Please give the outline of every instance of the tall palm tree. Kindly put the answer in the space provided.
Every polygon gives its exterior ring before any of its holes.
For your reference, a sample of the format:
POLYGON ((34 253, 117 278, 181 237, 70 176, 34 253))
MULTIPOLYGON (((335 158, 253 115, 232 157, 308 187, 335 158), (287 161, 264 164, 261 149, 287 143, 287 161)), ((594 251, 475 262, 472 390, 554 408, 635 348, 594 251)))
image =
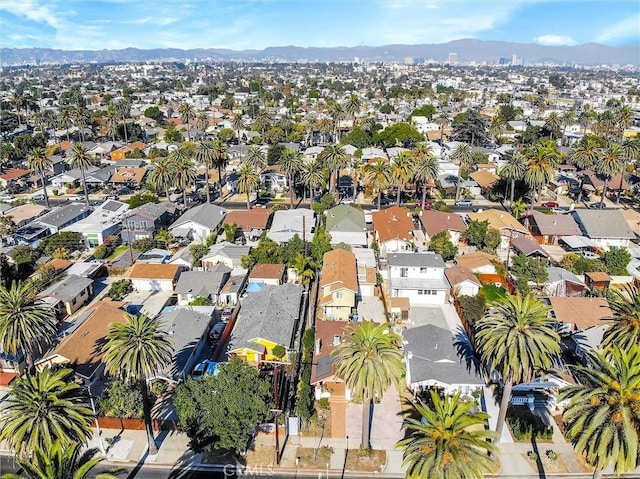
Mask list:
MULTIPOLYGON (((195 125, 197 129, 202 131, 204 135, 209 126, 209 120, 205 113, 203 112, 198 115, 198 116, 195 120, 195 125)), ((201 134, 198 139, 202 138, 203 135, 201 134)))
POLYGON ((123 127, 124 139, 125 143, 128 143, 128 136, 127 125, 126 120, 130 114, 131 104, 129 100, 124 97, 115 103, 115 108, 123 122, 123 127))
POLYGON ((339 174, 340 170, 348 165, 349 158, 341 145, 335 144, 330 144, 323 149, 319 156, 319 158, 322 162, 329 170, 330 174, 329 177, 329 191, 335 195, 339 178, 339 174), (335 177, 335 180, 332 184, 331 177, 335 177))
POLYGON ((51 160, 47 157, 45 149, 42 147, 33 147, 28 155, 27 162, 28 168, 32 170, 40 176, 42 183, 43 194, 47 208, 49 208, 49 199, 46 187, 47 180, 46 179, 46 171, 53 167, 51 160))
POLYGON ((594 165, 594 169, 596 173, 602 175, 604 178, 604 183, 600 203, 600 208, 604 203, 604 199, 607 192, 609 182, 614 175, 619 174, 623 174, 624 163, 623 156, 623 152, 618 143, 611 143, 609 147, 601 151, 594 165))
POLYGON ((450 119, 446 113, 442 113, 434 119, 434 122, 439 126, 440 132, 440 145, 443 146, 444 128, 446 126, 450 123, 450 119))
POLYGON ((636 285, 627 285, 623 290, 613 289, 609 300, 609 304, 613 314, 612 318, 613 323, 605 332, 602 345, 603 348, 616 348, 625 350, 629 350, 635 344, 640 344, 640 288, 636 285))
POLYGON ((174 165, 170 158, 166 157, 159 157, 153 160, 154 167, 150 173, 150 180, 156 184, 160 189, 164 189, 167 200, 168 202, 170 199, 169 190, 174 184, 175 179, 174 165))
POLYGON ((205 181, 206 185, 207 203, 210 203, 210 190, 209 186, 211 182, 210 171, 214 163, 215 154, 214 141, 202 141, 197 144, 194 153, 195 160, 200 164, 206 167, 205 181))
MULTIPOLYGON (((300 172, 300 178, 304 188, 304 192, 309 187, 310 194, 310 198, 313 198, 313 194, 325 181, 323 166, 320 160, 315 159, 302 164, 300 172)), ((303 191, 303 201, 306 197, 303 191)))
POLYGON ((261 134, 261 138, 264 138, 265 131, 270 127, 271 119, 267 111, 261 108, 256 115, 255 122, 256 127, 260 130, 261 134))
POLYGON ((400 205, 402 191, 407 182, 413 177, 414 167, 413 155, 408 151, 402 151, 395 159, 390 166, 392 183, 393 183, 397 190, 396 197, 397 205, 400 205))
POLYGON ((74 143, 72 149, 69 163, 72 168, 80 169, 86 205, 89 206, 89 201, 85 175, 86 170, 93 165, 91 157, 89 155, 87 150, 82 143, 74 143))
POLYGON ((347 99, 344 106, 344 110, 347 115, 354 119, 356 115, 360 112, 362 105, 361 101, 357 94, 351 94, 347 99))
POLYGON ((239 144, 241 143, 240 132, 246 127, 245 123, 243 119, 243 115, 239 113, 239 114, 234 115, 231 121, 232 127, 236 132, 238 143, 239 144))
POLYGON ((503 384, 503 390, 496 430, 498 434, 497 442, 500 441, 513 385, 531 379, 538 371, 550 368, 553 360, 560 352, 559 343, 560 339, 555 329, 554 320, 548 317, 549 308, 538 299, 530 295, 522 296, 518 293, 514 296, 509 294, 502 303, 488 313, 476 323, 476 347, 482 360, 490 371, 494 370, 500 373, 503 384))
POLYGON ((301 153, 291 149, 287 149, 283 151, 278 163, 283 172, 286 174, 290 195, 290 206, 293 207, 294 191, 294 183, 296 174, 301 170, 303 162, 301 153))
POLYGON ((259 173, 267 166, 267 161, 266 156, 264 152, 259 146, 255 145, 250 145, 246 151, 243 158, 243 163, 249 166, 255 170, 259 173))
POLYGON ((93 448, 82 451, 82 444, 74 443, 63 447, 59 441, 55 441, 50 451, 36 450, 33 457, 29 459, 18 458, 16 462, 22 468, 22 473, 7 473, 2 475, 2 479, 89 479, 93 477, 97 479, 116 479, 119 475, 124 473, 125 469, 112 467, 107 470, 94 474, 93 470, 103 462, 105 458, 97 455, 99 450, 93 448))
POLYGON ((43 348, 48 347, 55 337, 57 330, 57 320, 53 310, 46 304, 34 302, 35 293, 29 283, 20 283, 13 281, 10 288, 0 286, 0 345, 4 352, 17 356, 22 352, 25 356, 29 368, 33 367, 33 358, 34 352, 41 353, 43 348))
POLYGON ((251 165, 243 163, 238 173, 238 180, 237 187, 239 191, 246 194, 247 209, 251 209, 250 198, 251 193, 257 190, 260 182, 259 175, 251 165))
POLYGON ((624 173, 627 169, 628 165, 631 165, 640 159, 640 144, 637 140, 625 139, 620 145, 620 155, 623 162, 623 171, 621 175, 617 194, 616 203, 619 203, 623 185, 624 173))
POLYGON ((174 349, 172 341, 160 322, 155 319, 150 319, 145 315, 137 316, 126 313, 126 323, 112 323, 103 349, 105 368, 106 372, 111 375, 122 377, 138 385, 142 394, 143 407, 149 450, 149 455, 157 454, 158 450, 153 434, 151 414, 151 405, 147 383, 148 379, 154 376, 162 368, 169 364, 172 359, 174 349))
POLYGON ((413 156, 415 169, 414 170, 414 179, 422 185, 422 205, 424 206, 426 200, 427 184, 434 181, 438 176, 439 170, 438 163, 432 152, 430 144, 426 143, 420 143, 411 153, 413 156))
POLYGON ((191 104, 185 102, 180 105, 178 109, 182 122, 186 123, 187 127, 187 141, 190 141, 190 123, 196 116, 196 112, 191 104))
POLYGON ((489 133, 493 138, 495 143, 497 143, 499 139, 505 131, 505 124, 504 119, 500 116, 495 116, 491 121, 489 128, 489 133))
POLYGON ((370 446, 370 431, 369 426, 371 401, 376 396, 381 399, 385 391, 393 384, 397 384, 404 373, 403 357, 400 348, 402 337, 390 330, 389 324, 385 323, 378 325, 371 321, 365 321, 355 324, 351 324, 346 327, 347 339, 334 349, 331 354, 335 357, 336 375, 343 379, 355 398, 362 399, 363 405, 361 448, 367 450, 370 446))
POLYGON ((296 272, 299 283, 306 287, 311 281, 315 277, 316 266, 313 261, 311 257, 306 256, 299 252, 297 252, 294 259, 293 268, 296 272))
POLYGON ((175 176, 173 185, 182 190, 184 206, 187 206, 187 189, 193 186, 197 176, 197 172, 196 167, 187 150, 181 146, 169 154, 169 158, 172 165, 175 176))
POLYGON ((68 105, 61 108, 57 120, 59 128, 65 130, 67 142, 70 139, 69 134, 69 130, 73 124, 74 110, 73 105, 68 105))
POLYGON ((473 154, 471 150, 471 146, 467 143, 460 143, 457 148, 451 156, 451 159, 459 164, 458 177, 456 187, 456 202, 459 198, 460 194, 460 187, 463 169, 469 169, 473 161, 473 154))
POLYGON ((80 138, 83 143, 85 139, 84 134, 84 130, 89 124, 90 120, 90 116, 89 112, 86 107, 81 106, 77 106, 74 111, 74 117, 73 121, 75 126, 79 128, 80 138))
POLYGON ((227 167, 228 162, 229 158, 228 151, 228 146, 225 142, 218 138, 217 138, 212 141, 213 157, 213 162, 218 172, 220 192, 219 190, 220 196, 222 196, 222 188, 223 182, 222 169, 227 167))
POLYGON ((432 406, 419 403, 413 404, 418 418, 407 418, 404 422, 404 427, 410 435, 395 445, 403 450, 403 465, 407 467, 406 478, 448 479, 452 478, 481 479, 484 472, 495 472, 496 465, 487 453, 496 454, 498 448, 489 441, 495 438, 495 433, 485 429, 488 423, 488 414, 484 412, 471 412, 476 403, 461 401, 459 392, 454 397, 446 396, 443 400, 435 391, 431 391, 432 406))
POLYGON ((562 127, 562 120, 559 114, 555 112, 551 112, 546 119, 544 125, 545 129, 549 130, 551 133, 551 139, 558 138, 562 127))
POLYGON ((619 138, 623 138, 625 129, 629 128, 633 122, 633 111, 629 105, 621 105, 614 113, 616 126, 617 126, 619 134, 619 138))
POLYGON ((391 172, 389 163, 385 160, 381 158, 377 158, 374 162, 365 165, 365 172, 367 180, 371 185, 373 189, 377 191, 377 202, 378 208, 381 208, 381 198, 382 190, 388 187, 391 181, 391 172))
POLYGON ((113 104, 107 107, 106 113, 104 119, 104 124, 107 130, 111 135, 113 143, 115 141, 115 136, 118 129, 119 121, 119 113, 113 104))
POLYGON ((0 434, 0 440, 6 441, 9 446, 21 455, 39 450, 50 451, 56 441, 60 441, 61 445, 65 447, 77 442, 85 443, 91 435, 92 410, 87 406, 86 395, 81 387, 73 378, 74 374, 72 369, 67 368, 55 371, 48 367, 36 374, 27 374, 18 378, 12 383, 6 410, 7 414, 3 422, 0 434))
POLYGON ((523 179, 526 171, 526 160, 521 151, 515 151, 513 154, 509 155, 508 159, 504 166, 501 168, 499 173, 500 177, 506 180, 510 183, 510 195, 509 206, 512 207, 514 199, 515 186, 515 182, 523 179))
POLYGON ((595 353, 588 353, 586 358, 589 366, 575 366, 574 371, 578 384, 564 388, 558 400, 570 402, 564 409, 563 419, 568 425, 566 433, 577 451, 582 454, 588 463, 595 468, 593 475, 595 479, 601 478, 604 469, 612 463, 616 474, 635 469, 640 464, 640 346, 636 344, 626 351, 615 348, 605 351, 605 354, 595 353))
MULTIPOLYGON (((541 197, 542 188, 552 180, 555 174, 558 165, 559 157, 556 144, 552 140, 546 139, 542 139, 532 146, 526 149, 524 154, 527 160, 527 168, 524 175, 524 179, 527 184, 534 192, 533 196, 537 195, 541 197)), ((534 201, 532 197, 531 205, 532 209, 534 201)))

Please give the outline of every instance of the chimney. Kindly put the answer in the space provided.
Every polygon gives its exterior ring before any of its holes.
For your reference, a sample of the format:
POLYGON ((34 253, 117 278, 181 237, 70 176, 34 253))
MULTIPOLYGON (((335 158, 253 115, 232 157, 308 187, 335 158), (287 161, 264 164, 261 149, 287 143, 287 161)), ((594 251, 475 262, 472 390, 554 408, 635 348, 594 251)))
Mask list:
POLYGON ((319 337, 315 342, 315 349, 314 354, 318 355, 319 353, 320 355, 322 341, 319 337))

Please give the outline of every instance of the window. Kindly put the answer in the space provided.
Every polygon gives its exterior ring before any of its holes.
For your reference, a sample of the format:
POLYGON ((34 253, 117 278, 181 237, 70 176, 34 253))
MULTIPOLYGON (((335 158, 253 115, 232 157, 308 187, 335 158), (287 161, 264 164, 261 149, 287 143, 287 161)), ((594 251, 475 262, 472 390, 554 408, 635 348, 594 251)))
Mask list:
POLYGON ((420 269, 420 273, 426 273, 428 272, 428 268, 424 267, 421 267, 420 269))
POLYGON ((72 299, 72 305, 75 305, 77 301, 75 297, 72 299))
POLYGON ((342 299, 343 297, 343 291, 336 291, 338 292, 334 292, 334 298, 337 299, 342 299))
POLYGON ((403 278, 407 278, 408 276, 408 268, 404 267, 400 268, 400 277, 403 278))
POLYGON ((436 295, 438 291, 434 290, 418 290, 418 295, 436 295))

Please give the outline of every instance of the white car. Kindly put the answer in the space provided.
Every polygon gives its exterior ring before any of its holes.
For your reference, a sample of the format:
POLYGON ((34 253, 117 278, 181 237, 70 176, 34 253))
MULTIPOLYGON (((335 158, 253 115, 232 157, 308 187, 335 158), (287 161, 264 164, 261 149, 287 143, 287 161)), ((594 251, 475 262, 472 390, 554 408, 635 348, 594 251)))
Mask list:
POLYGON ((0 195, 0 202, 11 203, 15 202, 18 199, 14 196, 9 194, 3 194, 5 195, 0 195))
POLYGON ((580 252, 580 255, 587 259, 600 259, 600 256, 597 254, 590 251, 584 251, 580 252))
POLYGON ((552 212, 556 214, 568 214, 570 211, 567 209, 559 207, 555 207, 551 209, 552 212))

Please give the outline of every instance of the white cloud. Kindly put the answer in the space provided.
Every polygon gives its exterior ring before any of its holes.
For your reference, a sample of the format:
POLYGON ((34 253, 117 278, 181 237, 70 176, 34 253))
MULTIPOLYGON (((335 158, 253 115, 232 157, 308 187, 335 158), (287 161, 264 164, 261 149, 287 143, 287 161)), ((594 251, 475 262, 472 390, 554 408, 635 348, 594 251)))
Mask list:
POLYGON ((566 35, 559 35, 549 34, 536 37, 534 41, 539 44, 549 46, 570 46, 578 43, 571 37, 566 35))
POLYGON ((627 18, 607 27, 596 37, 596 41, 602 43, 617 42, 615 41, 626 40, 632 38, 637 38, 640 31, 640 14, 627 18))
POLYGON ((56 15, 50 7, 51 3, 47 4, 41 4, 37 1, 33 0, 2 0, 0 3, 0 11, 3 10, 17 16, 24 17, 34 22, 48 25, 53 28, 58 28, 60 23, 56 15))

